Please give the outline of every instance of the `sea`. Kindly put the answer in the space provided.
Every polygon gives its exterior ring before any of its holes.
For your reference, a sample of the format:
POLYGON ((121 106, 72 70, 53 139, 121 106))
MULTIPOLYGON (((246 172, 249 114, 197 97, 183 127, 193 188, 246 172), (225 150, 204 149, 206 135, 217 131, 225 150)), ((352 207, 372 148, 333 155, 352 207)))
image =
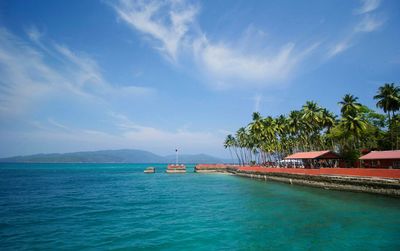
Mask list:
POLYGON ((400 250, 400 199, 377 195, 337 191, 266 181, 260 181, 224 174, 197 174, 193 172, 193 165, 188 165, 188 174, 165 174, 166 165, 156 164, 22 164, 0 164, 0 250, 279 250, 400 250), (142 171, 149 166, 156 167, 156 174, 146 174, 142 171))

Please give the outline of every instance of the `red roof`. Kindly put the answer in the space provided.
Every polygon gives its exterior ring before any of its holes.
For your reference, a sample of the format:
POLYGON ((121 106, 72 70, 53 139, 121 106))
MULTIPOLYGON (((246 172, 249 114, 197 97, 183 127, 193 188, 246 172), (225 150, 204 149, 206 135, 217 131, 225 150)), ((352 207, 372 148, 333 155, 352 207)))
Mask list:
POLYGON ((331 151, 327 150, 325 151, 319 151, 305 152, 301 152, 295 153, 286 157, 285 159, 316 159, 320 158, 327 159, 337 159, 340 157, 335 153, 331 151))
POLYGON ((400 159, 400 150, 394 150, 390 151, 373 151, 359 158, 362 160, 366 160, 385 159, 400 159))

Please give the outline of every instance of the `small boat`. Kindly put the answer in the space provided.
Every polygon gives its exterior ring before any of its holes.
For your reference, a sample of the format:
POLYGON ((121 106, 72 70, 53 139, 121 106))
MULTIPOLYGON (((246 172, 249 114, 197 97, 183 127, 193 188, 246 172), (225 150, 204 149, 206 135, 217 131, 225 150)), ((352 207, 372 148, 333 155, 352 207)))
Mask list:
POLYGON ((145 173, 155 173, 155 167, 149 167, 145 169, 144 172, 145 173))

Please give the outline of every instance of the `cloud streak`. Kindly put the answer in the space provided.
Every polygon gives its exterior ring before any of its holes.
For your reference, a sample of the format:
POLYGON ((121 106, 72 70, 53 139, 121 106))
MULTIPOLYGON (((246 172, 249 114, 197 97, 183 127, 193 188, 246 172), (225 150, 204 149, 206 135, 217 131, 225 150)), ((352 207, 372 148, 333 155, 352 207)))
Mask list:
MULTIPOLYGON (((194 43, 194 51, 196 60, 202 70, 211 77, 216 80, 214 86, 218 89, 223 89, 235 87, 264 86, 269 86, 279 84, 279 82, 288 78, 293 73, 296 68, 319 44, 315 43, 309 47, 296 52, 294 43, 289 43, 283 46, 275 52, 270 54, 266 53, 253 53, 250 48, 238 47, 231 47, 223 43, 212 43, 204 36, 194 43)), ((267 48, 260 48, 255 51, 266 51, 267 48)))
POLYGON ((112 5, 119 17, 131 27, 140 32, 151 37, 158 42, 157 48, 172 61, 176 61, 178 56, 179 50, 183 43, 192 23, 193 23, 198 10, 196 6, 187 4, 183 1, 167 1, 163 2, 157 1, 146 2, 142 1, 132 1, 122 0, 117 3, 112 5))
POLYGON ((363 32, 365 33, 372 32, 378 29, 384 24, 385 20, 382 18, 378 18, 377 16, 367 15, 356 25, 356 26, 354 30, 356 32, 363 32))
POLYGON ((139 124, 131 120, 125 115, 118 113, 108 113, 109 118, 114 127, 111 131, 100 130, 93 127, 86 128, 82 127, 67 126, 59 121, 52 118, 45 120, 31 122, 32 130, 19 132, 2 130, 0 132, 0 138, 5 142, 24 142, 16 149, 12 149, 16 144, 10 144, 10 148, 0 150, 2 157, 12 155, 12 152, 18 152, 18 154, 33 154, 43 152, 63 152, 93 150, 104 149, 119 149, 124 148, 148 150, 160 154, 171 154, 176 146, 184 150, 185 153, 198 153, 219 154, 223 155, 224 151, 222 145, 224 134, 209 132, 184 129, 172 130, 167 130, 139 124))
MULTIPOLYGON (((256 49, 240 46, 240 38, 238 39, 239 45, 228 44, 223 41, 210 41, 200 27, 195 26, 199 7, 183 1, 147 2, 122 0, 112 5, 120 18, 131 27, 157 41, 160 46, 156 48, 171 61, 176 62, 183 53, 192 58, 203 75, 207 76, 215 89, 228 89, 234 87, 259 86, 270 86, 288 78, 307 55, 315 48, 317 44, 312 44, 308 47, 300 50, 296 47, 295 43, 289 42, 279 48, 265 47, 256 49), (271 53, 259 53, 267 50, 271 53)), ((265 32, 256 29, 257 34, 250 34, 248 29, 241 40, 253 41, 265 32)), ((261 44, 266 44, 263 40, 261 44)))
POLYGON ((373 11, 378 8, 381 2, 381 0, 361 0, 361 4, 362 3, 360 7, 354 11, 357 14, 364 14, 373 11))
POLYGON ((329 59, 337 55, 342 53, 348 49, 355 45, 355 40, 362 35, 368 33, 373 32, 379 29, 385 22, 385 18, 370 13, 374 11, 380 6, 380 0, 366 0, 362 1, 362 5, 359 9, 355 10, 355 14, 360 15, 361 20, 354 26, 348 35, 344 38, 340 40, 329 48, 326 56, 329 59))
MULTIPOLYGON (((147 95, 154 92, 152 89, 138 86, 116 86, 107 82, 103 77, 100 69, 96 62, 86 55, 75 53, 67 47, 63 45, 55 44, 46 46, 43 50, 37 50, 27 42, 15 36, 4 28, 0 28, 0 71, 2 78, 0 81, 0 97, 1 111, 16 114, 32 107, 35 102, 41 102, 49 97, 56 96, 70 97, 87 99, 99 102, 105 102, 114 96, 130 96, 147 95)), ((27 34, 36 42, 44 46, 46 45, 40 40, 41 36, 31 34, 38 34, 32 31, 27 34)))
POLYGON ((15 152, 27 154, 41 152, 88 150, 103 148, 115 149, 120 148, 133 148, 146 149, 163 153, 168 146, 172 149, 177 146, 183 147, 189 152, 204 152, 204 149, 209 149, 208 154, 213 151, 222 152, 222 135, 206 132, 183 129, 172 131, 141 125, 133 122, 127 116, 114 112, 113 105, 118 102, 152 96, 156 92, 153 89, 139 86, 116 86, 106 81, 101 73, 101 69, 95 60, 84 53, 79 53, 72 50, 65 45, 54 43, 46 43, 41 34, 33 29, 27 34, 31 41, 25 41, 0 27, 0 72, 2 77, 0 81, 0 111, 1 125, 0 137, 4 143, 13 141, 13 146, 23 146, 17 149, 1 149, 2 153, 15 152), (23 130, 17 132, 12 128, 8 128, 3 122, 12 120, 17 121, 23 130), (58 116, 58 112, 66 112, 78 117, 72 121, 68 117, 58 116), (52 106, 65 108, 61 111, 54 108, 50 114, 43 112, 40 107, 47 109, 52 106), (87 125, 84 121, 91 121, 87 125))

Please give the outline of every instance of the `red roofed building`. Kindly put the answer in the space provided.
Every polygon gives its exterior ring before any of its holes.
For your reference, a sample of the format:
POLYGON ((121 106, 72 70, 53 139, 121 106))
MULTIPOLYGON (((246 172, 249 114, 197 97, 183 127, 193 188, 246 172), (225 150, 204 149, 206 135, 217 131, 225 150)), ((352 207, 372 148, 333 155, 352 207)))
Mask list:
POLYGON ((361 157, 360 158, 363 167, 368 168, 400 168, 400 150, 394 150, 390 151, 373 151, 361 157))
POLYGON ((325 151, 319 151, 305 152, 301 152, 295 153, 286 157, 285 159, 340 159, 339 155, 331 151, 327 150, 325 151))
POLYGON ((331 167, 337 167, 340 156, 332 151, 327 150, 325 151, 300 152, 296 153, 295 153, 286 157, 285 160, 301 160, 303 163, 305 168, 310 168, 331 167))

